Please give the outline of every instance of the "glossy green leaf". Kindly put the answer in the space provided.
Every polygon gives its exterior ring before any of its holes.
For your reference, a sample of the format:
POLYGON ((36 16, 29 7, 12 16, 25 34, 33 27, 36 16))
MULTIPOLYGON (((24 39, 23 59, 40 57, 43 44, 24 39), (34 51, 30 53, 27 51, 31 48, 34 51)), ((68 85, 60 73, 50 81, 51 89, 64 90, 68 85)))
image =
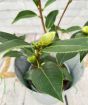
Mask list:
POLYGON ((45 24, 47 29, 49 29, 54 25, 56 18, 56 17, 58 14, 58 10, 53 10, 55 11, 50 12, 46 18, 46 20, 45 24))
POLYGON ((51 46, 47 47, 42 51, 48 53, 54 52, 52 53, 74 53, 83 52, 87 52, 88 50, 88 37, 86 38, 77 38, 68 40, 58 41, 54 42, 51 46))
POLYGON ((84 26, 88 26, 88 20, 84 25, 84 26))
MULTIPOLYGON (((57 53, 56 55, 57 61, 59 65, 63 65, 64 62, 76 56, 78 52, 71 52, 73 53, 70 52, 68 53, 57 53)), ((80 61, 82 61, 85 56, 86 55, 88 51, 84 51, 86 52, 80 52, 80 61)))
POLYGON ((68 28, 67 27, 66 32, 71 32, 81 30, 81 27, 79 26, 73 26, 68 28))
POLYGON ((23 35, 19 37, 20 39, 25 40, 25 37, 27 36, 23 35))
POLYGON ((27 56, 32 56, 34 54, 34 50, 31 48, 23 48, 21 49, 23 54, 27 56))
POLYGON ((44 8, 48 7, 49 5, 56 1, 57 0, 47 0, 46 4, 45 4, 44 8))
POLYGON ((43 93, 49 94, 50 95, 62 101, 63 101, 62 96, 63 81, 63 75, 61 71, 59 69, 57 65, 58 64, 56 64, 52 62, 48 62, 44 64, 43 67, 34 69, 33 68, 31 72, 29 71, 30 72, 29 75, 34 85, 37 89, 38 90, 43 93))
POLYGON ((66 53, 57 53, 56 56, 57 61, 59 65, 61 65, 66 61, 74 57, 77 53, 68 53, 70 54, 66 53))
POLYGON ((73 79, 71 75, 65 67, 61 68, 61 69, 63 76, 64 80, 73 81, 73 79))
POLYGON ((19 20, 27 18, 31 18, 36 16, 38 15, 34 12, 29 10, 25 10, 20 12, 19 12, 16 17, 12 23, 14 23, 18 21, 19 20))
POLYGON ((38 8, 39 2, 39 0, 33 0, 33 1, 38 8))
POLYGON ((15 39, 19 38, 13 34, 8 33, 4 32, 1 32, 0 30, 0 42, 4 43, 5 42, 9 40, 15 39))
POLYGON ((9 52, 5 53, 4 57, 7 56, 12 57, 16 57, 17 58, 22 56, 23 54, 21 52, 17 51, 7 51, 9 52))
POLYGON ((30 44, 27 43, 22 40, 16 39, 12 40, 6 42, 2 44, 0 44, 0 52, 2 52, 14 49, 19 48, 17 49, 27 47, 31 47, 30 44))
POLYGON ((47 62, 51 61, 55 63, 57 63, 56 60, 56 58, 48 54, 43 54, 40 59, 41 59, 42 62, 47 62))

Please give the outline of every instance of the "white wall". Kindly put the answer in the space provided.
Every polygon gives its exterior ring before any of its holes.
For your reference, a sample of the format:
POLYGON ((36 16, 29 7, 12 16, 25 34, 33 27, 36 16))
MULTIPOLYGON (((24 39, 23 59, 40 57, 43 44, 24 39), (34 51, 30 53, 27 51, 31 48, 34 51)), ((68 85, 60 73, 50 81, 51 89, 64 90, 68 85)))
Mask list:
MULTIPOLYGON (((34 11, 38 12, 35 6, 32 1, 33 0, 0 0, 0 31, 1 31, 20 33, 35 34, 33 33, 37 34, 43 32, 42 29, 40 20, 37 18, 29 19, 20 21, 13 25, 11 23, 14 18, 19 11, 27 9, 36 10, 34 11)), ((87 14, 88 8, 88 0, 73 0, 73 2, 70 6, 63 20, 62 25, 62 26, 66 27, 65 26, 69 25, 69 26, 73 24, 74 25, 81 25, 87 21, 88 19, 88 12, 87 14)), ((46 9, 44 14, 46 14, 50 11, 54 9, 59 9, 60 11, 60 15, 59 13, 58 20, 63 10, 65 5, 68 0, 56 0, 56 2, 52 4, 49 8, 46 9)), ((43 6, 46 0, 41 0, 43 1, 43 6)))

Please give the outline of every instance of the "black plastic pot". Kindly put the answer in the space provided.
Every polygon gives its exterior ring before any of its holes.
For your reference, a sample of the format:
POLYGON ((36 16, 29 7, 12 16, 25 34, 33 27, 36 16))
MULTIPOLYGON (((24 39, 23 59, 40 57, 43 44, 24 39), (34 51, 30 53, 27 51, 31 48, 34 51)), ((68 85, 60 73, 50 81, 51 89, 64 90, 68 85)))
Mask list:
MULTIPOLYGON (((24 75, 26 71, 27 72, 28 71, 31 65, 29 62, 28 63, 25 57, 22 57, 15 60, 15 71, 18 78, 21 82, 22 83, 29 89, 32 90, 32 94, 36 100, 43 104, 48 105, 52 105, 58 102, 55 98, 52 98, 52 97, 48 95, 42 94, 39 93, 34 86, 31 81, 28 81, 24 79, 24 75)), ((63 84, 64 84, 63 90, 65 90, 69 89, 70 92, 70 88, 78 82, 83 75, 84 71, 84 69, 83 65, 80 61, 80 54, 77 54, 76 56, 69 60, 65 62, 64 63, 68 71, 69 71, 73 78, 73 82, 72 83, 68 81, 65 80, 63 84)), ((66 105, 68 105, 68 102, 66 93, 65 92, 65 97, 64 95, 66 105)))
MULTIPOLYGON (((24 75, 29 69, 31 65, 31 63, 27 62, 26 58, 24 57, 20 57, 22 58, 17 58, 15 61, 15 71, 17 76, 22 83, 28 88, 34 91, 35 91, 34 87, 31 81, 28 81, 24 79, 24 75)), ((70 88, 72 83, 66 80, 65 79, 63 83, 64 83, 63 89, 66 90, 70 88)))
POLYGON ((29 62, 27 62, 26 58, 22 56, 23 57, 17 58, 16 57, 15 64, 15 72, 18 78, 22 83, 23 84, 27 87, 27 88, 32 89, 31 86, 31 81, 28 81, 24 79, 24 73, 28 71, 28 70, 31 65, 29 62))

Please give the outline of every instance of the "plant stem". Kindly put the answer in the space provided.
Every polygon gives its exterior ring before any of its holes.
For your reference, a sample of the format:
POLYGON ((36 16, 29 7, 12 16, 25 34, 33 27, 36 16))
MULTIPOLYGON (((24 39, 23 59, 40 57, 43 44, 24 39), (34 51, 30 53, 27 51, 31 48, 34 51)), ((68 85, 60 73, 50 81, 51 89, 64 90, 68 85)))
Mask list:
POLYGON ((43 17, 42 10, 41 0, 39 0, 39 4, 38 8, 40 15, 42 25, 44 32, 45 34, 46 32, 46 30, 43 17))
POLYGON ((25 87, 24 98, 23 96, 23 101, 22 105, 25 105, 26 93, 26 89, 25 87))
POLYGON ((58 23, 58 27, 59 26, 66 12, 66 11, 71 3, 72 1, 73 0, 68 0, 68 1, 62 14, 58 23))
POLYGON ((67 95, 64 96, 66 105, 70 105, 68 103, 67 95))

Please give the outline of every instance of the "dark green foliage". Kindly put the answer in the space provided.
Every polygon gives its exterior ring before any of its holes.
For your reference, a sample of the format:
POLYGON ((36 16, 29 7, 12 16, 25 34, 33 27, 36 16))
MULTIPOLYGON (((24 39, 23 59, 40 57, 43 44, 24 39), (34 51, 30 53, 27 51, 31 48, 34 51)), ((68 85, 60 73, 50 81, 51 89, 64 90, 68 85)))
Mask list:
POLYGON ((20 57, 23 55, 21 52, 17 51, 7 51, 9 52, 5 53, 4 58, 6 56, 19 58, 20 57))
POLYGON ((26 10, 19 12, 12 23, 14 23, 18 21, 19 20, 27 18, 31 18, 36 16, 38 15, 34 12, 29 10, 26 10))
POLYGON ((33 1, 38 8, 39 2, 39 0, 33 0, 33 1))
POLYGON ((33 83, 40 92, 52 95, 54 97, 62 101, 63 101, 62 96, 62 91, 61 93, 63 86, 63 74, 62 73, 56 64, 52 62, 46 62, 42 67, 33 69, 32 68, 31 73, 29 69, 29 76, 33 83))
POLYGON ((57 0, 47 0, 46 4, 45 4, 44 8, 48 7, 49 5, 56 1, 57 0))
MULTIPOLYGON (((82 27, 78 26, 72 26, 65 29, 64 29, 57 25, 56 21, 58 14, 58 10, 54 10, 50 12, 49 12, 47 16, 44 16, 43 13, 44 9, 57 0, 47 0, 43 8, 42 6, 42 2, 39 0, 33 0, 33 1, 37 8, 39 12, 39 16, 33 11, 29 10, 24 10, 18 13, 13 22, 14 23, 22 19, 26 19, 35 17, 39 17, 40 18, 43 26, 44 32, 48 31, 51 32, 51 33, 49 33, 44 36, 43 37, 41 41, 40 40, 33 43, 28 43, 24 41, 25 37, 25 35, 20 37, 18 37, 14 34, 10 34, 5 32, 0 32, 0 51, 1 53, 5 52, 4 56, 16 57, 16 64, 15 62, 16 69, 16 73, 22 83, 26 85, 29 89, 35 90, 42 93, 48 94, 60 100, 61 101, 63 101, 62 94, 63 90, 66 89, 67 89, 66 84, 64 84, 64 82, 68 82, 68 84, 72 83, 74 78, 73 78, 69 69, 65 67, 65 62, 70 59, 74 57, 79 53, 80 55, 80 61, 77 62, 80 63, 83 59, 86 54, 87 54, 88 50, 88 39, 87 34, 83 33, 82 31, 82 27), (65 33, 72 33, 71 38, 73 38, 73 39, 61 41, 58 37, 59 30, 62 34, 65 33), (35 61, 30 63, 27 61, 29 57, 29 62, 32 57, 36 58, 35 59, 35 61), (22 57, 26 57, 24 61, 22 57), (52 32, 54 35, 52 36, 52 32), (53 36, 57 35, 56 36, 56 37, 53 36)), ((86 22, 84 26, 88 26, 88 22, 86 22)), ((70 4, 72 1, 73 0, 69 0, 68 4, 70 4)))
POLYGON ((47 29, 49 29, 54 25, 56 18, 56 17, 58 14, 58 10, 55 10, 51 12, 47 15, 45 24, 47 29))

